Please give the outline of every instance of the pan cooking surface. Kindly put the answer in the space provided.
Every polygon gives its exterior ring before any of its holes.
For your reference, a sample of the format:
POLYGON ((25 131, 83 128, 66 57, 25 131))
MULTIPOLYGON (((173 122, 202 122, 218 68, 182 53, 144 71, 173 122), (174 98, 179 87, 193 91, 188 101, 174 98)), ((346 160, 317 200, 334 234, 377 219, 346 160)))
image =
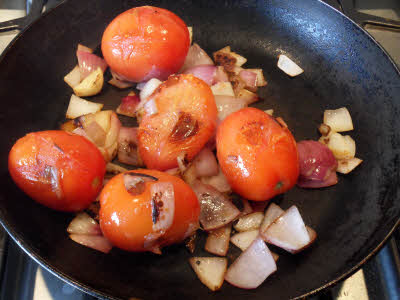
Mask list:
MULTIPOLYGON (((360 29, 347 19, 322 3, 315 1, 142 1, 70 0, 37 21, 20 36, 8 50, 0 62, 0 97, 3 107, 0 112, 1 126, 1 166, 0 219, 7 230, 33 258, 56 274, 92 294, 115 298, 170 299, 243 299, 247 297, 254 299, 282 299, 298 297, 310 293, 347 275, 374 253, 398 223, 400 204, 398 200, 400 134, 399 105, 400 84, 399 73, 384 52, 360 29), (324 110, 346 106, 352 114, 355 130, 349 133, 357 143, 357 156, 364 160, 363 164, 349 175, 339 177, 339 183, 331 188, 315 190, 294 189, 273 200, 285 209, 294 203, 298 206, 306 221, 318 234, 318 241, 308 250, 295 256, 279 251, 278 271, 256 290, 242 290, 225 283, 220 292, 212 293, 197 279, 188 262, 190 255, 182 245, 166 248, 163 255, 129 253, 114 249, 108 256, 83 247, 69 240, 65 230, 73 215, 52 211, 33 202, 14 185, 7 171, 7 154, 13 143, 28 132, 56 128, 62 123, 72 90, 63 81, 63 77, 76 63, 75 50, 78 42, 94 48, 98 46, 105 26, 119 13, 130 8, 135 4, 158 6, 168 8, 184 19, 187 24, 194 27, 194 41, 210 53, 227 45, 248 59, 247 67, 262 67, 269 85, 259 92, 263 100, 255 105, 261 109, 274 109, 274 115, 284 118, 297 140, 318 138, 317 127, 321 121, 324 110), (301 76, 291 79, 276 67, 277 56, 280 52, 288 55, 306 71, 301 76)), ((102 93, 91 99, 105 103, 105 109, 115 109, 125 93, 105 84, 102 93)), ((208 255, 201 249, 199 241, 195 255, 208 255)), ((232 257, 239 253, 231 246, 232 257)))

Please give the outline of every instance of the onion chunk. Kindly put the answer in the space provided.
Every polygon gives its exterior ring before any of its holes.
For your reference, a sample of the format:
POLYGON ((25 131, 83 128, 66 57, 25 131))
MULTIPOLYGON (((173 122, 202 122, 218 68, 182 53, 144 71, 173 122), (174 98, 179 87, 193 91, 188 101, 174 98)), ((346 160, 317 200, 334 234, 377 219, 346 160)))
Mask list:
POLYGON ((238 288, 252 289, 256 288, 264 282, 266 278, 277 270, 275 261, 270 251, 262 239, 256 238, 252 243, 234 262, 228 269, 224 279, 238 288))
POLYGON ((227 267, 227 259, 218 257, 193 257, 189 259, 189 261, 191 266, 202 283, 207 286, 210 290, 214 291, 218 290, 222 286, 227 267))
POLYGON ((281 54, 279 57, 277 65, 279 69, 280 69, 288 75, 292 77, 299 75, 305 71, 301 68, 294 62, 285 55, 281 54))
POLYGON ((225 226, 215 230, 209 232, 205 246, 205 250, 213 254, 221 256, 225 256, 228 250, 231 230, 231 224, 229 224, 225 226))

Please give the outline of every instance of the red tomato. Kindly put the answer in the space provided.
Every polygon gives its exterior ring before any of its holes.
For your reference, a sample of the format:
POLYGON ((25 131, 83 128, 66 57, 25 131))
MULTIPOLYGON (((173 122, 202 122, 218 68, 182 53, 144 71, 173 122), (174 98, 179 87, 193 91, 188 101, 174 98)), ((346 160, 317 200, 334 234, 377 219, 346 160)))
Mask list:
POLYGON ((289 130, 285 124, 281 125, 272 117, 260 110, 255 108, 244 108, 230 115, 222 122, 217 131, 216 144, 217 142, 217 155, 222 170, 233 190, 247 199, 258 201, 268 200, 278 194, 284 193, 296 184, 299 173, 299 166, 296 142, 289 130))
POLYGON ((216 125, 217 114, 217 110, 214 98, 210 87, 203 81, 191 75, 182 74, 172 76, 155 91, 151 98, 155 101, 158 110, 157 114, 151 115, 144 114, 140 123, 138 135, 138 143, 140 155, 147 167, 151 169, 166 170, 177 166, 177 157, 184 152, 186 159, 192 160, 197 153, 201 150, 214 133, 216 125))
POLYGON ((165 9, 148 6, 143 6, 130 9, 116 17, 108 26, 103 35, 101 48, 104 58, 112 70, 125 79, 134 82, 140 82, 155 78, 164 80, 170 75, 177 72, 182 66, 186 57, 190 44, 189 32, 184 22, 177 16, 171 12, 165 9))
POLYGON ((120 174, 112 178, 106 185, 102 191, 100 197, 100 211, 99 215, 101 228, 104 235, 114 245, 122 249, 130 251, 151 251, 159 253, 160 247, 182 241, 187 235, 197 229, 200 210, 199 204, 195 194, 192 190, 184 181, 177 177, 155 170, 141 169, 120 174), (154 227, 154 219, 151 189, 152 185, 159 183, 170 183, 173 185, 174 205, 173 223, 161 236, 157 236, 154 227), (148 180, 139 186, 133 191, 126 188, 124 176, 132 176, 128 173, 135 174, 143 174, 155 177, 158 181, 148 180), (148 242, 153 238, 153 243, 148 242))
POLYGON ((95 199, 102 187, 102 183, 105 172, 105 161, 96 146, 82 136, 75 135, 62 131, 43 131, 28 134, 16 142, 10 151, 8 165, 11 176, 15 182, 25 193, 38 202, 53 209, 63 211, 79 211, 89 206, 95 199))

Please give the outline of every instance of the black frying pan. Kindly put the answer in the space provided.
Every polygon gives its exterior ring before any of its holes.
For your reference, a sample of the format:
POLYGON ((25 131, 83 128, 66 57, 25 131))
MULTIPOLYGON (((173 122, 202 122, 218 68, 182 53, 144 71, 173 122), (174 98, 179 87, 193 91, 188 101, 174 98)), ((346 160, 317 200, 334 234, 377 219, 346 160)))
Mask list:
MULTIPOLYGON (((400 118, 400 73, 384 52, 366 33, 345 17, 321 2, 309 0, 221 1, 141 1, 71 0, 61 5, 30 26, 8 49, 0 61, 1 137, 0 164, 2 188, 0 194, 0 219, 9 234, 37 261, 59 277, 94 295, 116 299, 134 297, 149 299, 267 299, 284 299, 308 295, 335 283, 353 272, 378 250, 398 224, 400 212, 399 190, 400 118), (105 27, 117 14, 136 5, 151 5, 169 8, 194 27, 194 40, 210 52, 228 45, 249 59, 248 67, 263 67, 269 85, 260 91, 264 101, 255 105, 264 109, 271 108, 288 123, 297 140, 318 138, 317 125, 321 122, 323 109, 347 106, 352 114, 355 130, 351 133, 357 144, 357 156, 365 160, 363 164, 348 176, 340 176, 338 185, 327 189, 307 190, 296 188, 275 199, 284 209, 295 203, 303 213, 307 224, 315 228, 319 235, 317 242, 308 250, 296 255, 281 253, 277 272, 256 290, 242 290, 225 283, 220 292, 212 293, 197 280, 187 261, 189 255, 182 245, 169 247, 162 256, 130 253, 114 249, 108 256, 83 247, 69 240, 65 230, 73 215, 52 211, 35 203, 13 184, 7 170, 7 154, 13 143, 27 132, 57 128, 63 120, 71 92, 63 81, 63 76, 76 64, 75 47, 80 42, 92 47, 98 46, 105 27), (276 67, 278 53, 285 53, 301 65, 305 71, 301 76, 291 79, 276 67)), ((105 84, 103 92, 94 101, 104 102, 106 109, 115 108, 124 92, 105 84)), ((199 246, 196 255, 206 255, 199 246)))

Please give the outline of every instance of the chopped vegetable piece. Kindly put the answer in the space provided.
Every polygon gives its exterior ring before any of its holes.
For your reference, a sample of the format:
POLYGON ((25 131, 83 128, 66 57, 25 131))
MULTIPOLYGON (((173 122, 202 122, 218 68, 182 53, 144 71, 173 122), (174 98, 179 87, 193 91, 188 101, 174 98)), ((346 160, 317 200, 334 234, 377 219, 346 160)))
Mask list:
POLYGON ((73 88, 79 84, 81 80, 81 76, 79 66, 75 66, 64 78, 64 81, 72 88, 73 88))
POLYGON ((253 241, 253 242, 233 263, 228 269, 224 279, 236 287, 250 289, 257 288, 266 278, 277 270, 275 261, 270 251, 262 239, 258 238, 253 241))
POLYGON ((103 108, 104 105, 100 103, 95 103, 81 98, 73 94, 72 93, 70 100, 68 108, 66 114, 66 118, 73 119, 77 118, 77 117, 91 113, 95 113, 99 111, 103 108))
POLYGON ((205 250, 213 254, 221 256, 225 256, 228 250, 231 230, 231 224, 229 224, 225 226, 218 229, 213 230, 209 232, 205 246, 205 250))
POLYGON ((77 96, 92 96, 98 94, 101 90, 103 86, 104 80, 103 73, 100 67, 99 68, 91 73, 76 86, 73 88, 74 92, 77 96))
POLYGON ((308 246, 312 241, 310 238, 308 231, 300 214, 296 206, 292 206, 283 214, 271 224, 263 234, 264 237, 267 242, 279 247, 291 253, 296 253, 302 250, 308 246))
POLYGON ((218 257, 193 257, 189 259, 189 261, 191 266, 202 283, 207 286, 210 290, 215 291, 221 288, 223 282, 227 267, 227 259, 218 257))
POLYGON ((104 253, 109 253, 113 246, 112 245, 106 238, 102 236, 98 236, 81 234, 70 234, 70 238, 75 242, 87 247, 100 251, 104 253))
POLYGON ((76 215, 76 216, 71 222, 67 228, 67 232, 71 234, 77 234, 96 235, 100 235, 101 237, 102 233, 99 224, 92 218, 86 213, 82 212, 81 212, 76 215))
POLYGON ((271 203, 265 213, 264 219, 261 225, 260 230, 261 235, 263 236, 264 233, 269 226, 279 217, 284 213, 284 210, 274 203, 271 203))
POLYGON ((240 232, 248 231, 252 230, 259 229, 262 222, 264 218, 264 214, 261 212, 255 212, 239 218, 238 222, 234 225, 235 230, 239 231, 240 232))
POLYGON ((245 251, 258 236, 259 235, 259 231, 257 228, 256 230, 246 231, 238 233, 232 236, 230 240, 232 243, 243 251, 245 251))
POLYGON ((233 92, 232 84, 229 82, 219 82, 211 86, 212 94, 213 92, 214 96, 220 95, 221 96, 230 96, 234 97, 235 95, 234 90, 233 92))
POLYGON ((350 159, 354 157, 355 157, 356 149, 356 145, 354 140, 348 135, 344 136, 339 133, 333 132, 327 137, 327 142, 326 144, 328 147, 332 152, 336 159, 350 159))
POLYGON ((181 69, 183 71, 196 66, 201 65, 214 65, 213 61, 212 60, 208 55, 198 44, 195 43, 190 47, 183 66, 181 69))
POLYGON ((334 110, 325 110, 324 112, 323 123, 329 126, 333 131, 338 132, 349 131, 354 129, 352 119, 348 110, 346 107, 344 107, 334 110))
POLYGON ((348 174, 349 173, 353 170, 359 165, 361 164, 362 160, 358 158, 354 157, 355 158, 345 159, 339 159, 338 161, 338 165, 337 172, 344 174, 348 174))
POLYGON ((200 203, 201 210, 199 219, 201 224, 205 230, 211 230, 219 228, 229 223, 237 217, 241 213, 236 207, 226 196, 222 194, 211 186, 210 185, 206 185, 197 180, 193 183, 192 188, 196 195, 200 203))
POLYGON ((285 55, 281 54, 279 57, 277 65, 279 69, 280 69, 288 75, 292 77, 297 76, 304 72, 305 71, 301 68, 294 62, 285 55))
POLYGON ((208 177, 202 177, 201 180, 204 183, 210 185, 222 193, 231 192, 231 187, 228 182, 225 176, 222 172, 220 168, 218 170, 218 174, 214 176, 208 177))
POLYGON ((131 117, 135 117, 136 115, 136 109, 140 102, 140 98, 136 95, 132 94, 122 98, 121 103, 116 110, 117 113, 123 115, 131 117))

